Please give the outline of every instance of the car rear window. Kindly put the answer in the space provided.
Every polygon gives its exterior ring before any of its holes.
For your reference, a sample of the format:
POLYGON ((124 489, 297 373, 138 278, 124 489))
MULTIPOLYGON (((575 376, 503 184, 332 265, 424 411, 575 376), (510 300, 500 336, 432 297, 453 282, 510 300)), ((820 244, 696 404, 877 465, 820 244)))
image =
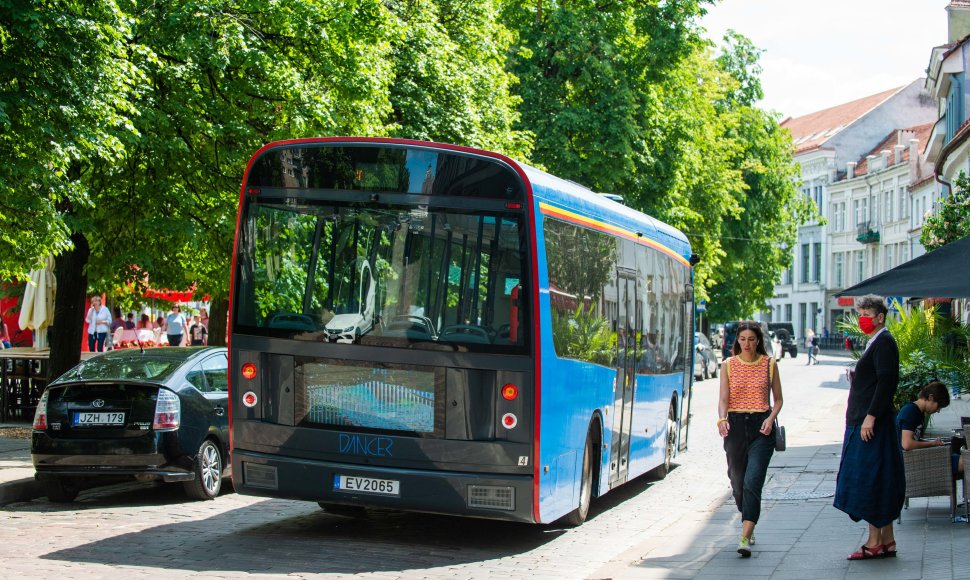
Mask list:
POLYGON ((94 357, 80 364, 66 374, 64 378, 72 380, 138 379, 144 379, 156 381, 163 381, 173 374, 184 361, 179 359, 153 358, 126 358, 94 357))

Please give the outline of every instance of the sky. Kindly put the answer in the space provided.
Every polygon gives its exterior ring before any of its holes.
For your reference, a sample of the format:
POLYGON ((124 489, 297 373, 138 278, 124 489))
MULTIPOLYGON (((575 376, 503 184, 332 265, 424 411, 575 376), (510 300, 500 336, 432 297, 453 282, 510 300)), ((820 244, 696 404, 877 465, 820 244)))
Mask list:
POLYGON ((720 0, 699 23, 708 30, 707 37, 719 44, 726 30, 733 29, 747 37, 761 49, 762 85, 765 95, 760 107, 780 112, 783 117, 797 117, 907 84, 924 76, 932 48, 947 43, 947 0, 888 0, 870 1, 848 0, 720 0))

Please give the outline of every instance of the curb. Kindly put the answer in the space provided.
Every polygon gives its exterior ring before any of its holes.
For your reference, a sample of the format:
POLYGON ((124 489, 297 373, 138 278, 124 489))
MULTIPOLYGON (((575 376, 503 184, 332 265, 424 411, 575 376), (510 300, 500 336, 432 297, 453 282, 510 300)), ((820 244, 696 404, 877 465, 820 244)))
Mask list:
POLYGON ((43 486, 35 478, 25 478, 23 479, 0 483, 0 506, 6 505, 11 503, 28 501, 44 496, 43 486))

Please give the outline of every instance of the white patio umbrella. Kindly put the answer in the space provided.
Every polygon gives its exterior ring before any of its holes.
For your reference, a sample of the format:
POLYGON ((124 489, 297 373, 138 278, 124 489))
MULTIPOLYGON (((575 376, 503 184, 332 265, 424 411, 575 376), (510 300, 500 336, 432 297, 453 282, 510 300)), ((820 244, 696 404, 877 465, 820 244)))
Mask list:
POLYGON ((56 282, 53 273, 53 258, 48 256, 43 267, 34 269, 29 274, 29 280, 26 285, 23 301, 18 322, 21 328, 34 330, 34 350, 48 349, 46 328, 53 323, 54 305, 54 296, 56 288, 56 282))

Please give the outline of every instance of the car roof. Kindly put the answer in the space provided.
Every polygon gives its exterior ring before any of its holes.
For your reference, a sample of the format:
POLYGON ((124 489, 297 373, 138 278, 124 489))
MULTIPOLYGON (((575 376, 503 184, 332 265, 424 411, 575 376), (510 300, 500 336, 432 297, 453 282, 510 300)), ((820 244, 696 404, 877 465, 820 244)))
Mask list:
MULTIPOLYGON (((181 361, 178 367, 184 367, 184 365, 192 361, 203 358, 213 353, 222 352, 228 353, 227 347, 213 346, 189 347, 158 347, 143 349, 134 348, 116 349, 97 355, 98 358, 116 363, 123 363, 128 360, 170 360, 181 361)), ((77 376, 74 371, 87 361, 83 361, 76 365, 52 382, 51 385, 78 381, 77 376)), ((131 379, 136 382, 163 383, 167 380, 155 380, 148 378, 131 379)), ((82 383, 86 379, 81 379, 82 383)))

